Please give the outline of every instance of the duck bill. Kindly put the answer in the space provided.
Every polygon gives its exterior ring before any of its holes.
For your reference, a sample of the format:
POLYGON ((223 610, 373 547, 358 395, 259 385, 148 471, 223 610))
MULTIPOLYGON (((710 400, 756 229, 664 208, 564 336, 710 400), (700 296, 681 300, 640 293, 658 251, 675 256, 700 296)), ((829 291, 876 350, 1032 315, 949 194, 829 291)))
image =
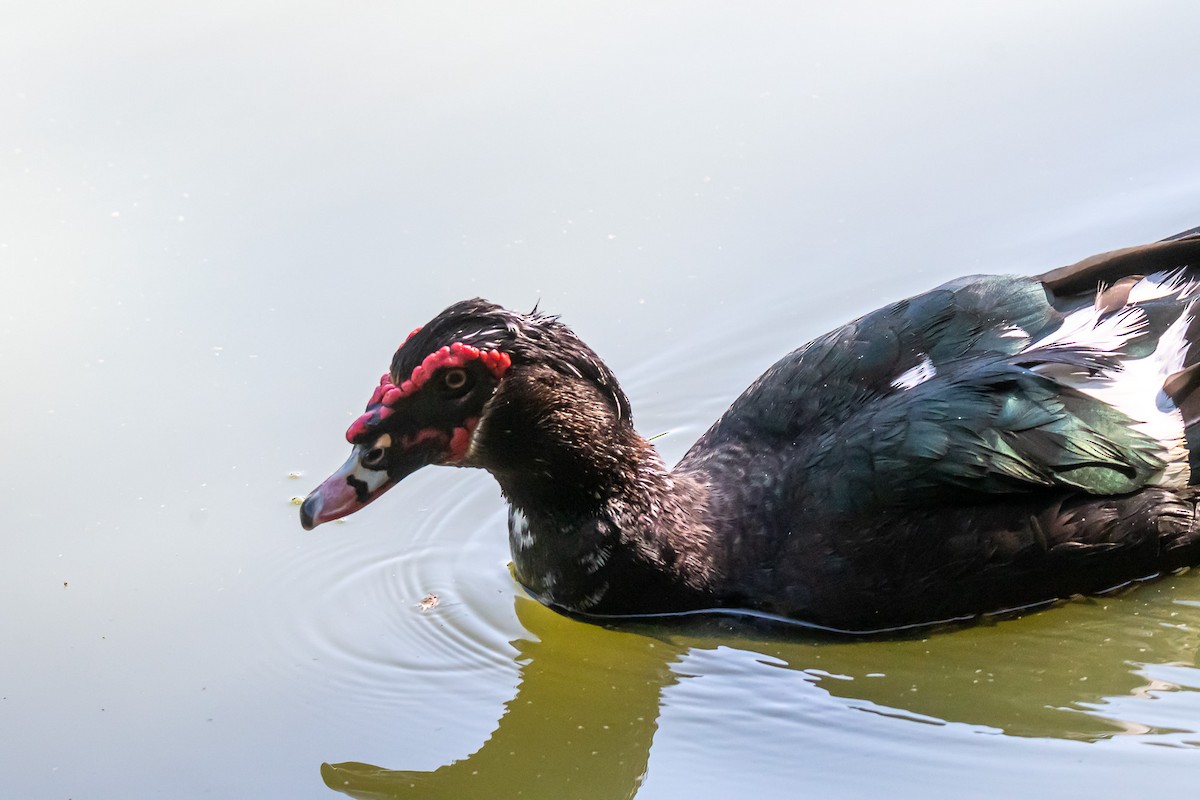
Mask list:
POLYGON ((348 460, 319 486, 308 495, 301 506, 300 513, 302 526, 308 531, 319 525, 349 515, 372 502, 398 482, 399 478, 392 478, 387 471, 369 469, 362 466, 360 458, 366 449, 357 445, 348 460))

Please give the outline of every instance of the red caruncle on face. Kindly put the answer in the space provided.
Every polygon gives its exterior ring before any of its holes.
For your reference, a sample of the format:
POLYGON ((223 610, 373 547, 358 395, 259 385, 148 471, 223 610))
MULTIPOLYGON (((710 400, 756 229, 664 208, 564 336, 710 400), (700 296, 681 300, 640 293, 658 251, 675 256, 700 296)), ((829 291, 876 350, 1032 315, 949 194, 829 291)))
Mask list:
MULTIPOLYGON (((397 387, 390 374, 384 373, 370 398, 365 412, 353 422, 346 432, 346 440, 354 444, 394 413, 396 404, 419 391, 439 369, 460 367, 472 361, 480 361, 499 380, 512 364, 508 354, 498 350, 484 350, 459 342, 455 342, 430 353, 397 387)), ((464 451, 470 428, 456 428, 451 441, 451 452, 464 451)))

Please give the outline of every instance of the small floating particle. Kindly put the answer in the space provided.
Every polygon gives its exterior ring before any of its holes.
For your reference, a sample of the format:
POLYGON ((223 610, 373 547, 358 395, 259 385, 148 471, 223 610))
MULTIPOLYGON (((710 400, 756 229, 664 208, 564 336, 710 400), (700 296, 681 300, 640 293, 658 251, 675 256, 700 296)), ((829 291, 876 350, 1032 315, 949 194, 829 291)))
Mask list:
POLYGON ((418 609, 423 612, 431 610, 438 605, 440 598, 435 594, 429 593, 418 604, 418 609))
POLYGON ((290 479, 299 479, 304 474, 300 471, 292 471, 287 474, 290 479))
POLYGON ((303 504, 305 498, 298 496, 293 496, 290 500, 290 504, 299 506, 303 504))

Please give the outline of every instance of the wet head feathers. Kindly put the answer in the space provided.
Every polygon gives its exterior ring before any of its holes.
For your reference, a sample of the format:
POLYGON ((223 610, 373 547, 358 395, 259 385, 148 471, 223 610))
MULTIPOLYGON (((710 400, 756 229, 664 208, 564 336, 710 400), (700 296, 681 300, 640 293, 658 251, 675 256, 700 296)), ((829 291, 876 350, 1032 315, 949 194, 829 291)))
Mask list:
POLYGON ((536 309, 526 314, 514 312, 480 297, 452 304, 423 326, 415 330, 394 355, 390 370, 392 381, 398 384, 407 379, 429 354, 456 342, 478 349, 506 354, 514 367, 541 364, 567 377, 585 379, 598 387, 619 418, 631 419, 630 404, 613 374, 597 355, 554 315, 543 314, 536 309))

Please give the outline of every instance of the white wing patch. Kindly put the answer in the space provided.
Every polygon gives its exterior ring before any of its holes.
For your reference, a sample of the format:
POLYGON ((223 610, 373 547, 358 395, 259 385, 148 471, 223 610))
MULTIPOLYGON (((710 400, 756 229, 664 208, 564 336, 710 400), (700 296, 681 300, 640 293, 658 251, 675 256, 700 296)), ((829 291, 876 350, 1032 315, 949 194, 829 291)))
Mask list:
POLYGON ((1146 277, 1132 287, 1126 304, 1138 303, 1179 294, 1185 299, 1191 296, 1197 287, 1195 282, 1187 280, 1183 269, 1159 272, 1146 277))
POLYGON ((1167 486, 1185 487, 1190 475, 1182 414, 1163 390, 1165 379, 1182 368, 1188 345, 1185 335, 1195 311, 1195 299, 1200 283, 1186 278, 1182 270, 1156 273, 1139 281, 1131 288, 1125 307, 1105 316, 1103 309, 1096 307, 1082 309, 1069 315, 1060 328, 1028 347, 1023 352, 1053 346, 1080 346, 1094 349, 1120 358, 1121 368, 1088 373, 1075 370, 1050 370, 1055 380, 1084 392, 1121 411, 1135 421, 1135 427, 1164 445, 1168 464, 1158 482, 1167 486), (1147 356, 1135 359, 1124 357, 1123 348, 1149 331, 1149 321, 1138 303, 1172 297, 1188 306, 1159 338, 1154 351, 1147 356))
POLYGON ((1006 324, 1003 329, 1003 331, 1000 335, 1000 338, 1004 338, 1023 339, 1028 338, 1028 333, 1022 328, 1016 325, 1010 324, 1006 324))
POLYGON ((893 388, 901 390, 908 390, 935 377, 937 372, 933 362, 927 354, 920 354, 920 361, 915 365, 902 373, 893 380, 891 384, 893 388))
POLYGON ((1059 328, 1031 345, 1025 351, 1052 346, 1082 346, 1110 353, 1118 352, 1131 341, 1146 332, 1148 325, 1144 310, 1136 306, 1128 306, 1105 317, 1103 310, 1093 306, 1071 313, 1059 328))

